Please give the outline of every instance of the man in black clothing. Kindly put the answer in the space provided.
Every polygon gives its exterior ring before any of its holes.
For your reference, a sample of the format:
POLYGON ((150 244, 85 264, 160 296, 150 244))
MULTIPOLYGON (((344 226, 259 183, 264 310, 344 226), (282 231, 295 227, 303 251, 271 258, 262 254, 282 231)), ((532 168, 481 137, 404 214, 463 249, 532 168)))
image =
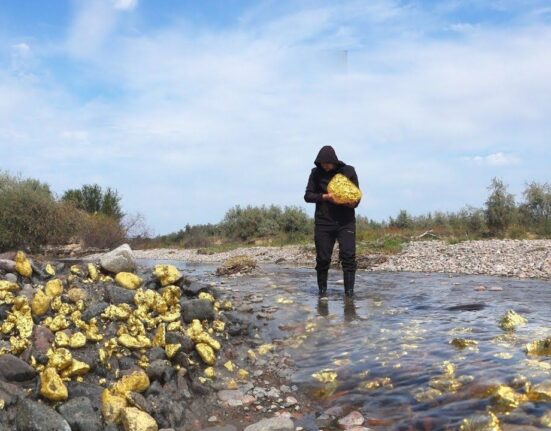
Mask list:
POLYGON ((315 221, 316 269, 320 298, 326 298, 328 273, 335 241, 339 242, 339 257, 343 270, 345 296, 353 297, 356 267, 355 244, 355 209, 359 203, 352 205, 342 205, 336 204, 331 193, 327 193, 327 186, 334 175, 339 173, 345 176, 359 187, 357 175, 354 168, 344 163, 338 159, 334 150, 331 146, 323 146, 314 162, 316 167, 312 169, 308 182, 304 198, 306 202, 316 203, 315 221))

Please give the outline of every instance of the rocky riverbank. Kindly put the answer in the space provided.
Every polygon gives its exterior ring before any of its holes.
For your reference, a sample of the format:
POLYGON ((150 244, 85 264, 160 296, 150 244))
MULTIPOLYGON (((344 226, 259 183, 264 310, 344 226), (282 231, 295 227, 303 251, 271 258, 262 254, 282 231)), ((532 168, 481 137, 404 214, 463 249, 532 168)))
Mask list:
POLYGON ((401 253, 388 257, 387 261, 371 268, 380 271, 437 272, 516 277, 517 278, 528 278, 551 279, 551 240, 485 240, 483 241, 467 241, 454 244, 449 244, 442 241, 418 241, 409 243, 401 253))
MULTIPOLYGON (((358 255, 359 269, 377 271, 436 272, 546 279, 551 279, 551 240, 491 240, 469 241, 452 244, 436 240, 409 242, 400 253, 393 255, 358 255)), ((313 266, 315 261, 315 251, 313 246, 286 246, 282 247, 253 247, 241 248, 221 253, 204 254, 195 249, 167 249, 135 250, 135 256, 140 259, 163 260, 167 259, 180 260, 192 263, 218 263, 239 255, 244 255, 254 259, 260 263, 306 266, 313 266)), ((335 249, 334 264, 338 264, 338 253, 335 249)), ((99 255, 88 256, 88 259, 97 259, 99 255)))
POLYGON ((295 420, 309 411, 308 401, 288 382, 293 369, 292 361, 281 345, 265 341, 254 317, 256 312, 270 313, 251 298, 225 290, 223 277, 195 281, 170 265, 158 265, 153 268, 138 268, 130 248, 122 247, 92 263, 72 265, 28 259, 21 251, 13 259, 4 259, 0 271, 0 430, 37 431, 67 430, 110 431, 204 430, 215 431, 295 430, 295 420))

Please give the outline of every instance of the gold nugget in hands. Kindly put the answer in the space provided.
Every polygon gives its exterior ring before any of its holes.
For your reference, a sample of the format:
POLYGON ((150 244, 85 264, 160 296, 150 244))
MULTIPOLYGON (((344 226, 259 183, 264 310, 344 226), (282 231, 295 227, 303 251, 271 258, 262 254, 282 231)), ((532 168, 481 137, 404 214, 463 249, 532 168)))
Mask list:
POLYGON ((327 192, 332 194, 335 203, 340 204, 355 204, 362 198, 362 193, 358 187, 351 181, 347 177, 342 174, 336 174, 329 183, 327 187, 327 192))

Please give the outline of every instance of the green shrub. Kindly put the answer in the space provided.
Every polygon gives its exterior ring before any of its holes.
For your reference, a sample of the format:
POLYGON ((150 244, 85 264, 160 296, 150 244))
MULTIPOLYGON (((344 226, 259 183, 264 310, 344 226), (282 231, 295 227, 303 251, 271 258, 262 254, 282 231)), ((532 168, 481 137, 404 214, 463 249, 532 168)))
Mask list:
POLYGON ((514 218, 515 214, 516 204, 515 206, 514 196, 507 191, 507 187, 501 179, 493 178, 489 187, 490 194, 486 202, 485 216, 487 225, 490 231, 493 235, 500 236, 504 234, 514 218))
POLYGON ((23 248, 35 251, 42 245, 48 244, 52 245, 65 243, 78 233, 80 225, 80 213, 72 206, 56 202, 52 195, 48 186, 36 180, 19 178, 3 173, 0 177, 0 250, 23 248))
POLYGON ((125 230, 119 221, 113 218, 100 213, 98 214, 85 214, 83 218, 84 219, 79 236, 86 247, 95 247, 103 249, 111 248, 119 245, 125 242, 126 240, 125 230))

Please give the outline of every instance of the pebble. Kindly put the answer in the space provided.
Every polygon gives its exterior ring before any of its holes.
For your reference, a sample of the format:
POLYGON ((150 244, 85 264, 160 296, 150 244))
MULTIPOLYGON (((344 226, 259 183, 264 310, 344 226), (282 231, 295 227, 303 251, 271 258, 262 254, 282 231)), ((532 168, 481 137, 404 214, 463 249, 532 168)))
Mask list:
POLYGON ((352 411, 346 416, 338 420, 338 424, 341 429, 349 429, 357 426, 361 426, 365 420, 363 416, 360 412, 356 411, 352 411))
POLYGON ((282 416, 274 417, 275 418, 264 419, 254 424, 247 426, 244 431, 295 431, 294 423, 290 418, 282 416))

